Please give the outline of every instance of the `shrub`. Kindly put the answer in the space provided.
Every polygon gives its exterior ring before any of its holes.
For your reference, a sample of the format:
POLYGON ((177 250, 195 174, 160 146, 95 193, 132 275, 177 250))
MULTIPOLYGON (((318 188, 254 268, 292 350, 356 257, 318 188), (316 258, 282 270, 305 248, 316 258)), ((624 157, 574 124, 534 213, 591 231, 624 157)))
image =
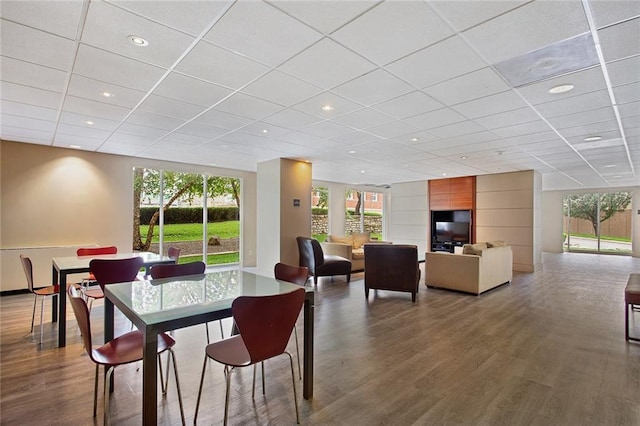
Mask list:
MULTIPOLYGON (((202 207, 174 207, 168 209, 164 215, 164 224, 193 223, 202 223, 202 207)), ((236 207, 210 207, 207 209, 208 223, 218 222, 239 220, 239 209, 236 207)), ((156 207, 142 207, 140 210, 140 218, 141 224, 148 224, 154 213, 159 209, 156 207)))

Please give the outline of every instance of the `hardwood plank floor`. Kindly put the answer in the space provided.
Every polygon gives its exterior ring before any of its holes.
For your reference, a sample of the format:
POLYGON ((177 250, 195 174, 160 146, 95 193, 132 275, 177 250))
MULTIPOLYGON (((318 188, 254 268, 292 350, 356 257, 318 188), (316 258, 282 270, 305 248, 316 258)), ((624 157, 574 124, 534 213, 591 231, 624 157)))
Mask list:
MULTIPOLYGON (((412 305, 409 294, 379 291, 366 302, 361 272, 350 281, 321 279, 316 295, 315 394, 311 401, 301 399, 301 381, 297 381, 302 424, 371 425, 640 425, 640 345, 624 341, 624 288, 629 273, 640 271, 640 258, 575 254, 544 254, 544 268, 536 273, 515 275, 513 282, 478 297, 420 286, 418 302, 412 305)), ((0 424, 5 425, 89 425, 101 422, 101 405, 96 420, 92 417, 93 365, 84 353, 75 321, 68 322, 67 348, 56 348, 56 325, 50 323, 50 304, 46 306, 44 347, 37 346, 38 334, 28 334, 33 300, 31 294, 0 297, 0 424)), ((283 357, 266 363, 266 396, 257 391, 255 402, 251 398, 251 368, 233 374, 230 412, 230 424, 296 424, 287 358, 283 357)), ((177 359, 188 424, 192 423, 206 342, 204 326, 175 331, 177 359)), ((137 364, 116 368, 116 390, 111 397, 112 424, 137 425, 141 423, 141 373, 137 364)), ((221 424, 224 404, 224 380, 221 366, 209 361, 198 424, 221 424)), ((167 397, 159 399, 159 424, 181 424, 173 377, 167 397)), ((94 341, 102 341, 102 305, 95 304, 92 313, 94 341)), ((117 326, 120 333, 130 330, 128 320, 118 315, 117 326)), ((640 336, 640 312, 632 316, 633 333, 640 336)), ((288 349, 295 355, 293 339, 288 349)))

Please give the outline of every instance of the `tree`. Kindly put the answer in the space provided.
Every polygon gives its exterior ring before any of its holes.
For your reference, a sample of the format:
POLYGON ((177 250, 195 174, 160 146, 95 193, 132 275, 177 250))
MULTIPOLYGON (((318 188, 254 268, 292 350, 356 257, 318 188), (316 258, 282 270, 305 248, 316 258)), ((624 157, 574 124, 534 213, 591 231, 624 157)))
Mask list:
POLYGON ((346 191, 347 196, 355 194, 357 198, 357 200, 356 204, 354 208, 354 215, 360 215, 360 211, 362 206, 362 195, 363 193, 359 191, 349 189, 349 190, 346 191))
POLYGON ((598 225, 612 217, 616 213, 624 211, 629 205, 631 201, 631 194, 627 192, 600 193, 578 194, 569 196, 565 199, 564 208, 564 214, 568 216, 569 212, 572 217, 590 221, 593 227, 595 236, 598 232, 598 225), (598 214, 598 200, 600 202, 599 217, 598 214))
POLYGON ((211 197, 214 197, 228 194, 232 195, 238 208, 240 207, 240 183, 239 179, 235 178, 223 177, 216 177, 209 177, 207 183, 209 193, 211 197))
MULTIPOLYGON (((140 205, 143 197, 147 197, 147 200, 159 198, 160 192, 160 174, 158 170, 139 168, 134 168, 133 227, 133 250, 148 251, 151 244, 154 232, 154 228, 159 218, 159 209, 152 215, 144 242, 140 233, 140 205)), ((201 195, 203 186, 202 175, 188 173, 172 172, 163 172, 163 199, 167 200, 163 207, 164 212, 179 198, 184 197, 191 202, 196 195, 201 195)))
POLYGON ((328 208, 328 192, 327 188, 323 187, 315 187, 311 189, 318 194, 318 201, 316 207, 325 209, 328 208))

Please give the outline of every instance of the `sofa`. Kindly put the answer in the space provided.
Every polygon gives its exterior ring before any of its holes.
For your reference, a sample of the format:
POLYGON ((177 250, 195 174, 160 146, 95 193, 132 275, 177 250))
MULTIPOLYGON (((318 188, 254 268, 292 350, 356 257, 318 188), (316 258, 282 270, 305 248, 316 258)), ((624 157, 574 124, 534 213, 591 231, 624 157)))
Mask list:
POLYGON ((326 241, 321 244, 325 254, 342 257, 350 261, 352 266, 351 268, 352 272, 365 270, 364 251, 364 245, 372 243, 383 244, 391 244, 390 242, 375 240, 371 240, 370 232, 365 233, 354 233, 346 235, 328 235, 326 241))
POLYGON ((472 244, 465 244, 462 249, 462 254, 454 254, 446 252, 427 252, 425 258, 425 284, 429 287, 443 288, 478 295, 486 291, 511 281, 513 276, 512 267, 513 261, 511 247, 500 241, 472 244))
POLYGON ((365 297, 368 299, 370 289, 375 289, 405 292, 411 293, 413 303, 416 299, 421 272, 419 267, 417 246, 413 245, 389 244, 367 244, 364 246, 365 256, 365 275, 364 279, 365 289, 365 297))

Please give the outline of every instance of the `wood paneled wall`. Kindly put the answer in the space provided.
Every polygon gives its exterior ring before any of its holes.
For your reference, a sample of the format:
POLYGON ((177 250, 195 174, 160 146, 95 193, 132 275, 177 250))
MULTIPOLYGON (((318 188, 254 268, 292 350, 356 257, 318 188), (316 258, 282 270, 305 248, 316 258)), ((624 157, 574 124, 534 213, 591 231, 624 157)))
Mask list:
MULTIPOLYGON (((431 180, 429 182, 429 208, 431 211, 436 210, 471 210, 472 219, 471 230, 471 242, 476 242, 475 229, 476 191, 476 176, 467 176, 465 177, 431 180)), ((428 240, 431 241, 431 236, 428 240)))

